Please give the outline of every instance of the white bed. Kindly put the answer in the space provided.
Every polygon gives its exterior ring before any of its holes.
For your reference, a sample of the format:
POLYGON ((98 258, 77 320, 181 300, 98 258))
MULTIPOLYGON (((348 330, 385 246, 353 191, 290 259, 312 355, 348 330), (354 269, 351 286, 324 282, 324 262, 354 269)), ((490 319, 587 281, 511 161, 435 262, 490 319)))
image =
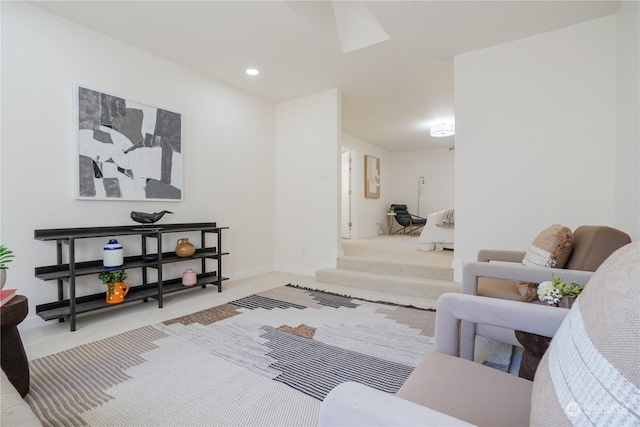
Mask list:
POLYGON ((440 251, 444 249, 454 249, 454 228, 447 228, 436 225, 438 222, 438 218, 442 219, 442 215, 447 211, 439 211, 428 215, 426 224, 424 227, 418 240, 419 248, 424 251, 431 251, 433 250, 440 251))

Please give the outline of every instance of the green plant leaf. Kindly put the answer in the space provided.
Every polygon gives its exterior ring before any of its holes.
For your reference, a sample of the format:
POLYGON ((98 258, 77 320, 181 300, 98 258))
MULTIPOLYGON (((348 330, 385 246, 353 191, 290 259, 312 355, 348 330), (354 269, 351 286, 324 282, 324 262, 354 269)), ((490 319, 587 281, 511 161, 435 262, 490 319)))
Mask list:
POLYGON ((9 268, 5 265, 10 262, 11 262, 14 257, 15 257, 12 252, 12 251, 7 248, 6 246, 2 245, 0 245, 0 269, 7 269, 9 268))
POLYGON ((585 287, 580 285, 574 281, 570 283, 567 283, 561 280, 561 278, 552 274, 552 282, 554 286, 563 296, 576 297, 580 294, 585 287))
POLYGON ((119 270, 110 270, 102 272, 98 274, 98 278, 105 284, 122 282, 127 279, 128 275, 123 268, 119 270))

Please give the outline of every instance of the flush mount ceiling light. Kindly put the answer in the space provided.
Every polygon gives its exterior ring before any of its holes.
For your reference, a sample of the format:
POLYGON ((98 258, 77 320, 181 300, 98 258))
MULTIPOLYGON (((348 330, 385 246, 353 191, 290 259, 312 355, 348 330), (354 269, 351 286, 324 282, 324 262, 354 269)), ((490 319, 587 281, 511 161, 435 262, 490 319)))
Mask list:
POLYGON ((430 128, 430 135, 433 137, 444 137, 451 136, 455 134, 455 129, 453 124, 441 123, 441 124, 434 126, 430 128))
POLYGON ((248 68, 246 71, 247 74, 251 76, 257 76, 259 74, 259 70, 258 70, 254 68, 248 68))

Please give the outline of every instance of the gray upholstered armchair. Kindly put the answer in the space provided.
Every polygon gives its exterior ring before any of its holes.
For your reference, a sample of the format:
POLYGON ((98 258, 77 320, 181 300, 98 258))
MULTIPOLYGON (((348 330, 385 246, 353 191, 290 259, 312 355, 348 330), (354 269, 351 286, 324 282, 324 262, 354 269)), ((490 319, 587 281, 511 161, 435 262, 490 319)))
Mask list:
MULTIPOLYGON (((522 265, 527 251, 481 250, 478 254, 478 262, 465 263, 462 288, 464 294, 477 295, 510 300, 518 300, 523 297, 519 289, 523 282, 540 283, 551 279, 551 273, 559 276, 566 282, 576 281, 584 286, 594 272, 614 251, 631 242, 629 235, 612 227, 604 226, 580 226, 572 234, 572 243, 568 248, 562 267, 551 271, 547 268, 522 265)), ((461 357, 473 360, 473 347, 471 338, 476 334, 520 346, 514 335, 514 330, 483 325, 476 328, 474 324, 463 322, 462 333, 465 337, 464 344, 461 348, 461 357)))
POLYGON ((436 314, 435 351, 426 355, 396 394, 392 395, 355 383, 343 383, 329 393, 321 405, 319 421, 320 426, 392 426, 479 425, 494 426, 555 425, 637 425, 640 421, 640 360, 637 354, 640 338, 640 244, 636 242, 620 249, 605 261, 592 276, 583 293, 570 310, 508 300, 460 294, 445 294, 439 299, 436 314), (521 330, 554 338, 540 365, 533 382, 457 357, 461 339, 458 330, 460 320, 521 330))

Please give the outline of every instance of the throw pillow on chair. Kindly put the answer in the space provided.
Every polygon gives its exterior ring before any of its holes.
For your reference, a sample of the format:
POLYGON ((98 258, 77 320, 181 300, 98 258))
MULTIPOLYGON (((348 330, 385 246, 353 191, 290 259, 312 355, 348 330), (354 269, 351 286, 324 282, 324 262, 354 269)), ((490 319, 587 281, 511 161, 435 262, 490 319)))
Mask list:
MULTIPOLYGON (((573 242, 573 234, 570 228, 558 224, 554 224, 538 234, 529 248, 521 264, 527 266, 533 266, 549 268, 556 268, 560 269, 564 267, 571 253, 573 242)), ((518 282, 518 290, 521 295, 520 301, 526 302, 530 302, 537 297, 537 283, 532 283, 518 282)))

